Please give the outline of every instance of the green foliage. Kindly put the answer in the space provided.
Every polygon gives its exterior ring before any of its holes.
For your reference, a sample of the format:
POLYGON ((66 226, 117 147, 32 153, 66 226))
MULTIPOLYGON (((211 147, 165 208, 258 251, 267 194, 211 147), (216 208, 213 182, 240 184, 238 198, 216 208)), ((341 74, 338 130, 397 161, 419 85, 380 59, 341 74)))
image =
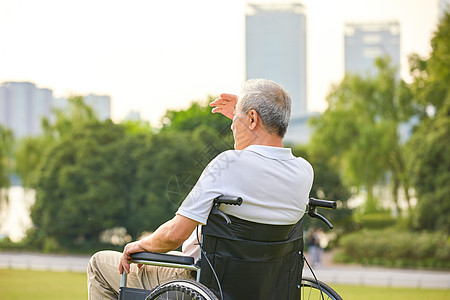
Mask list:
MULTIPOLYGON (((29 232, 26 243, 51 252, 66 249, 81 249, 87 246, 98 247, 99 234, 103 231, 115 227, 125 227, 135 240, 145 231, 152 231, 164 222, 173 217, 179 205, 193 186, 204 168, 216 155, 230 147, 229 138, 229 125, 222 121, 211 123, 211 114, 208 108, 195 103, 186 111, 171 111, 168 124, 157 133, 145 122, 126 122, 118 125, 93 119, 81 102, 74 101, 72 114, 58 114, 59 120, 53 127, 47 127, 46 136, 36 140, 26 140, 16 157, 25 156, 32 151, 34 144, 45 139, 49 141, 39 163, 29 168, 24 164, 21 169, 27 174, 39 165, 33 178, 37 178, 36 183, 36 202, 32 209, 32 218, 35 228, 29 232)), ((32 162, 32 156, 27 159, 32 162)))
POLYGON ((344 184, 338 171, 332 167, 324 153, 318 152, 313 152, 309 150, 309 147, 300 145, 292 148, 293 154, 304 158, 310 162, 314 170, 314 180, 310 195, 315 198, 334 200, 346 204, 346 201, 350 198, 351 194, 347 187, 344 184))
POLYGON ((9 187, 10 181, 9 183, 9 178, 11 170, 11 153, 13 146, 14 139, 13 134, 11 130, 7 129, 0 125, 0 189, 9 187))
POLYGON ((362 228, 374 230, 378 230, 394 226, 397 222, 397 219, 393 218, 389 212, 377 212, 373 213, 369 213, 363 214, 357 219, 358 223, 357 226, 362 228))
POLYGON ((154 131, 149 122, 144 121, 140 120, 128 120, 121 123, 121 126, 124 127, 125 131, 127 134, 136 135, 144 135, 153 133, 154 131))
POLYGON ((427 61, 415 54, 410 56, 410 65, 411 73, 415 80, 412 85, 414 97, 417 105, 421 108, 423 118, 427 118, 426 110, 430 105, 438 110, 447 105, 450 100, 450 88, 448 83, 450 82, 450 13, 448 10, 441 19, 436 32, 431 41, 432 52, 430 57, 427 61))
POLYGON ((418 202, 414 216, 414 227, 418 229, 443 230, 450 232, 450 203, 448 199, 450 192, 450 151, 449 147, 450 131, 450 13, 446 12, 431 43, 433 49, 430 58, 426 60, 421 59, 416 55, 411 58, 412 66, 411 70, 414 77, 413 89, 415 105, 419 108, 421 121, 414 132, 408 145, 410 176, 417 194, 418 202), (435 112, 429 114, 430 109, 435 112))
POLYGON ((10 187, 10 177, 12 169, 12 163, 11 154, 14 142, 14 138, 13 134, 11 130, 7 129, 0 125, 0 211, 2 208, 3 204, 7 202, 8 198, 6 192, 6 188, 10 187))
POLYGON ((124 222, 127 213, 126 204, 130 197, 129 190, 134 169, 128 151, 132 148, 132 144, 125 135, 123 128, 108 122, 100 123, 94 122, 77 128, 63 137, 50 148, 43 162, 36 188, 36 202, 32 209, 31 216, 34 224, 44 237, 43 246, 52 250, 58 246, 71 246, 82 243, 86 240, 97 239, 100 232, 124 222))
POLYGON ((19 141, 14 152, 15 164, 15 171, 17 175, 21 178, 22 185, 26 188, 35 186, 37 179, 37 171, 41 162, 45 152, 48 148, 47 142, 44 138, 40 137, 26 137, 19 141))
POLYGON ((18 141, 14 152, 15 166, 15 171, 21 179, 22 183, 25 188, 30 188, 35 186, 38 174, 38 170, 46 153, 51 146, 73 130, 78 127, 88 123, 98 121, 94 114, 92 109, 84 103, 83 97, 77 96, 68 98, 68 105, 65 110, 57 109, 53 111, 55 122, 51 123, 49 119, 43 118, 42 123, 44 134, 40 136, 26 137, 18 141))
POLYGON ((446 234, 442 232, 435 232, 431 233, 425 232, 418 233, 416 232, 398 231, 394 229, 386 229, 384 230, 364 230, 351 234, 345 236, 340 239, 340 245, 343 252, 335 257, 338 261, 349 262, 356 262, 369 265, 381 265, 395 267, 422 267, 427 268, 450 269, 450 237, 446 234))
POLYGON ((439 111, 435 119, 424 121, 412 137, 409 144, 411 161, 410 162, 411 176, 413 180, 417 195, 418 203, 415 209, 415 227, 419 229, 438 230, 447 230, 450 234, 450 203, 449 199, 450 191, 450 151, 448 142, 450 139, 450 102, 445 109, 443 108, 439 111))
POLYGON ((162 130, 181 131, 192 131, 201 126, 211 129, 217 133, 221 133, 222 136, 230 133, 231 120, 220 114, 212 114, 209 105, 214 99, 211 95, 206 102, 193 102, 190 107, 185 110, 168 110, 163 118, 164 124, 162 130))
POLYGON ((80 96, 73 96, 68 99, 68 106, 63 110, 59 109, 55 109, 53 112, 56 120, 53 124, 47 119, 43 119, 42 124, 44 131, 44 137, 49 140, 60 138, 69 133, 78 126, 95 121, 98 121, 98 119, 95 115, 91 107, 90 107, 84 102, 84 98, 80 96))
MULTIPOLYGON (((320 209, 320 213, 326 217, 335 227, 338 232, 347 232, 353 230, 352 210, 347 207, 347 201, 351 195, 349 191, 342 181, 339 173, 330 164, 327 157, 321 155, 324 153, 318 152, 311 152, 308 147, 300 145, 292 148, 294 155, 302 157, 306 159, 312 164, 314 171, 314 179, 312 188, 310 193, 310 197, 336 201, 340 204, 338 210, 320 209)), ((305 228, 314 228, 321 227, 326 231, 328 227, 324 223, 316 219, 312 219, 307 216, 304 221, 305 228)))
POLYGON ((358 75, 347 74, 341 83, 333 88, 327 99, 329 105, 324 114, 311 121, 315 130, 310 143, 310 147, 313 153, 320 153, 321 157, 327 158, 333 168, 340 171, 346 184, 350 186, 363 187, 367 190, 366 211, 377 211, 377 205, 373 195, 373 187, 382 180, 387 172, 391 173, 395 179, 407 185, 398 129, 401 123, 407 121, 412 111, 408 101, 409 92, 405 84, 397 79, 395 69, 389 66, 389 59, 379 59, 375 62, 379 72, 374 76, 363 77, 358 75))

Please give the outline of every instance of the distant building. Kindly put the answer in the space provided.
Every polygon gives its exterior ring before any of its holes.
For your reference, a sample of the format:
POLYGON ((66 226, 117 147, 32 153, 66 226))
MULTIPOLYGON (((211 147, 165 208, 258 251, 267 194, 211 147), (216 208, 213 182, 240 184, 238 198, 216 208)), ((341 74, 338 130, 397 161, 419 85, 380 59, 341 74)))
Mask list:
POLYGON ((345 24, 345 72, 360 74, 372 73, 375 69, 374 64, 375 59, 381 56, 389 55, 391 63, 398 68, 398 77, 400 68, 400 31, 398 22, 389 22, 387 23, 345 24))
POLYGON ((311 127, 309 126, 309 122, 310 118, 315 117, 320 114, 316 112, 314 113, 310 113, 301 117, 291 118, 291 120, 286 134, 284 138, 284 143, 292 145, 297 145, 299 144, 304 145, 308 144, 311 136, 313 132, 311 127))
POLYGON ((37 135, 42 132, 41 123, 42 117, 50 117, 53 98, 52 91, 48 89, 37 88, 34 83, 24 82, 5 82, 0 85, 0 122, 4 127, 9 128, 13 131, 16 138, 21 138, 30 135, 37 135))
POLYGON ((439 0, 438 2, 439 18, 442 18, 444 14, 445 11, 449 11, 450 9, 450 0, 439 0))
MULTIPOLYGON (((67 99, 63 98, 54 98, 52 90, 43 88, 38 88, 35 84, 28 82, 6 82, 0 84, 0 124, 13 131, 15 138, 22 138, 26 136, 35 136, 42 133, 41 121, 44 117, 53 122, 52 108, 64 109, 67 104, 67 99)), ((100 96, 91 94, 84 97, 86 104, 92 108, 100 120, 104 120, 110 118, 110 103, 111 101, 109 96, 100 96)))
POLYGON ((90 94, 84 97, 84 99, 85 103, 93 109, 99 119, 99 120, 103 120, 110 119, 111 111, 111 99, 109 96, 105 95, 98 95, 90 94))
POLYGON ((141 114, 140 111, 130 111, 124 119, 126 121, 138 121, 142 120, 141 114))
POLYGON ((292 118, 296 118, 301 117, 307 114, 306 84, 306 18, 302 4, 297 2, 287 3, 279 3, 275 2, 269 3, 247 4, 246 11, 246 78, 264 78, 275 81, 284 87, 288 91, 292 98, 292 118))

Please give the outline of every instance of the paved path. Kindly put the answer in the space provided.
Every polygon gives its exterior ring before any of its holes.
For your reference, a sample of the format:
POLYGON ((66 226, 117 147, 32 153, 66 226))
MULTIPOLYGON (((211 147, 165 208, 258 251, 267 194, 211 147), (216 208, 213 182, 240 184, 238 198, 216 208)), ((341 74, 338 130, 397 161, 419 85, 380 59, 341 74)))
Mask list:
POLYGON ((0 252, 0 268, 23 269, 40 270, 63 271, 82 272, 86 272, 89 259, 89 256, 69 255, 54 255, 31 253, 18 253, 0 252))
MULTIPOLYGON (((318 279, 328 284, 368 285, 375 286, 409 287, 420 288, 435 288, 450 289, 450 272, 407 269, 395 269, 371 267, 341 267, 337 266, 335 267, 324 267, 314 268, 314 272, 318 279)), ((311 276, 310 270, 304 270, 304 276, 311 276)))
MULTIPOLYGON (((378 286, 382 286, 428 288, 435 288, 450 289, 450 272, 444 271, 436 271, 405 269, 395 269, 371 267, 351 266, 347 266, 331 264, 324 262, 324 266, 314 268, 314 271, 319 280, 323 281, 330 284, 369 285, 378 286)), ((25 269, 60 271, 85 272, 89 258, 88 256, 66 255, 51 255, 31 253, 16 253, 0 252, 0 268, 25 269)), ((310 271, 305 269, 303 275, 311 276, 310 271)))

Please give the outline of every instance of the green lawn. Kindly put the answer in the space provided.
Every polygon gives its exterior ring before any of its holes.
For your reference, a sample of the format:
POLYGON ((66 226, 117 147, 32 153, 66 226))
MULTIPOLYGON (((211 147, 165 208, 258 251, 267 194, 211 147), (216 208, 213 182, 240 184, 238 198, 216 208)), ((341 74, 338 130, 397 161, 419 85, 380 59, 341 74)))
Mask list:
POLYGON ((339 293, 344 300, 378 300, 382 299, 389 300, 424 300, 422 299, 431 300, 446 300, 450 299, 450 289, 427 289, 409 288, 385 287, 363 286, 337 285, 331 285, 333 289, 339 293))
MULTIPOLYGON (((86 274, 82 273, 60 272, 19 270, 12 270, 0 269, 0 299, 4 300, 27 299, 39 300, 40 299, 87 299, 86 274)), ((377 287, 338 285, 331 286, 342 296, 344 300, 378 300, 382 299, 391 300, 421 300, 425 299, 430 300, 446 300, 450 299, 450 290, 432 289, 399 288, 377 287)))
POLYGON ((18 270, 0 269, 0 299, 5 300, 25 299, 29 300, 52 299, 87 299, 87 287, 86 283, 87 277, 85 273, 59 272, 18 270))

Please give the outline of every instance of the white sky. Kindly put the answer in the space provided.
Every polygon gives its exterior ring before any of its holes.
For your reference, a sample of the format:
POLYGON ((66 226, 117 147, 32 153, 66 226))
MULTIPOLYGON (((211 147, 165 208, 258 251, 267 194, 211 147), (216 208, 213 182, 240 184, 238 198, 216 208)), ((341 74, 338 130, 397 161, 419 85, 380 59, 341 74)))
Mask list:
MULTIPOLYGON (((223 92, 237 93, 245 77, 245 55, 244 42, 245 0, 171 0, 167 1, 133 0, 125 1, 103 0, 0 0, 0 81, 31 81, 41 88, 51 88, 56 97, 90 93, 111 95, 112 101, 112 119, 118 121, 122 119, 132 110, 140 111, 143 118, 156 125, 167 108, 185 108, 194 100, 205 99, 209 95, 217 95, 223 92)), ((414 52, 427 57, 431 49, 430 40, 438 22, 438 0, 304 0, 307 17, 307 29, 308 107, 310 111, 323 111, 326 107, 325 98, 331 83, 337 83, 344 75, 344 22, 400 21, 402 77, 408 81, 407 55, 414 52)))

